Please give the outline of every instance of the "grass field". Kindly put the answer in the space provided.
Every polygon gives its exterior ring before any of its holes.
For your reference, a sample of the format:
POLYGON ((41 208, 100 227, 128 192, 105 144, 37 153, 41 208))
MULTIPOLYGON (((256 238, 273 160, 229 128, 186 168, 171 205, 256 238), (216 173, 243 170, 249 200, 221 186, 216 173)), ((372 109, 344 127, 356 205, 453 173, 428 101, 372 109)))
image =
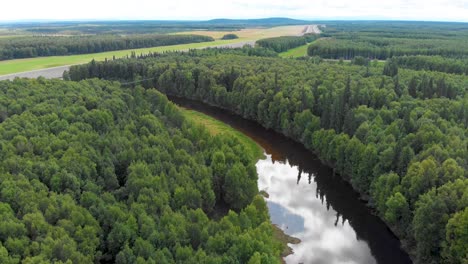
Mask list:
POLYGON ((0 32, 0 39, 6 39, 18 37, 23 36, 21 35, 1 35, 1 30, 0 32))
POLYGON ((197 48, 234 43, 239 42, 239 40, 218 40, 220 41, 185 44, 180 45, 164 46, 149 48, 136 49, 115 51, 99 53, 64 56, 39 57, 37 58, 20 59, 0 61, 0 75, 4 75, 14 73, 36 70, 67 65, 80 64, 87 63, 93 59, 98 60, 103 60, 106 58, 110 59, 114 56, 117 58, 123 57, 129 55, 133 50, 138 54, 152 52, 159 52, 179 50, 185 50, 197 48))
MULTIPOLYGON (((149 48, 135 49, 115 51, 99 53, 76 55, 43 57, 2 61, 0 61, 0 75, 5 75, 15 73, 42 69, 68 65, 87 63, 93 59, 98 60, 110 59, 114 56, 117 58, 123 57, 129 55, 131 51, 135 51, 138 54, 142 53, 172 51, 179 50, 184 50, 236 43, 256 40, 267 37, 300 34, 304 26, 283 26, 264 29, 247 29, 239 31, 239 39, 229 40, 216 40, 212 42, 195 43, 169 46, 164 46, 149 48)), ((195 31, 193 32, 182 32, 185 34, 189 33, 207 35, 213 35, 221 37, 229 32, 223 32, 195 31)))
POLYGON ((293 58, 302 57, 307 55, 307 49, 309 45, 310 44, 305 44, 307 45, 300 46, 278 54, 280 55, 278 56, 285 58, 293 58))
POLYGON ((245 145, 251 154, 256 160, 264 157, 263 150, 255 141, 244 134, 236 130, 230 126, 216 119, 199 112, 182 108, 181 109, 185 117, 194 122, 200 124, 204 125, 212 135, 221 134, 226 134, 230 136, 235 137, 243 144, 245 145))

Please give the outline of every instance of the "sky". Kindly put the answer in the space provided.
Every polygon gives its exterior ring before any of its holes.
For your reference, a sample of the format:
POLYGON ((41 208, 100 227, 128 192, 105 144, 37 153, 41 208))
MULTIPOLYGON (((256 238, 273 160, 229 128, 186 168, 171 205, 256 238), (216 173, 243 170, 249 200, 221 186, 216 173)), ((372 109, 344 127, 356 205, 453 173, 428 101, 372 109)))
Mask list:
POLYGON ((350 0, 232 0, 228 1, 222 0, 84 0, 74 1, 52 0, 3 0, 0 6, 0 21, 37 20, 129 20, 204 20, 216 18, 249 18, 286 17, 311 20, 344 19, 412 20, 435 21, 459 21, 468 22, 468 0, 350 0))

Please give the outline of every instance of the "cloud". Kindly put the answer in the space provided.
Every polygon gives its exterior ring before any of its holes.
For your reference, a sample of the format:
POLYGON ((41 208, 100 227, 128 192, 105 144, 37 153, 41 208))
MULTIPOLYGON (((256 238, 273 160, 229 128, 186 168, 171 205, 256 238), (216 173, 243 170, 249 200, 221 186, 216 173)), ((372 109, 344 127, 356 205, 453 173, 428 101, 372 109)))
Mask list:
POLYGON ((378 1, 372 0, 318 0, 314 1, 298 0, 234 0, 230 1, 204 0, 195 1, 191 0, 171 0, 167 1, 141 0, 84 0, 66 3, 58 0, 15 0, 2 3, 0 20, 43 19, 65 20, 88 19, 182 19, 186 20, 199 19, 207 19, 224 17, 229 18, 289 17, 305 19, 332 19, 341 18, 427 20, 468 21, 468 0, 382 0, 378 1))

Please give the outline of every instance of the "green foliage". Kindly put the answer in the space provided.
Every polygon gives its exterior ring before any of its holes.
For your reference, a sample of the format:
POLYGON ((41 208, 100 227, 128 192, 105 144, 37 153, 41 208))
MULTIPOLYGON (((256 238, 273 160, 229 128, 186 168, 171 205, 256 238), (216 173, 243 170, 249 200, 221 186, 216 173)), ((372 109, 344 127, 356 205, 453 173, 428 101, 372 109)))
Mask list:
MULTIPOLYGON (((400 68, 392 78, 383 74, 383 67, 376 65, 363 66, 322 62, 318 63, 312 60, 285 60, 278 58, 253 57, 221 50, 193 51, 188 54, 166 54, 138 59, 119 60, 99 64, 102 78, 130 81, 136 79, 120 70, 124 68, 140 69, 136 75, 153 80, 143 84, 148 88, 155 87, 164 92, 206 102, 229 110, 301 142, 348 179, 357 190, 368 197, 380 216, 385 219, 401 238, 406 239, 413 245, 421 263, 443 260, 442 246, 446 244, 446 227, 449 220, 454 214, 464 209, 460 204, 465 199, 459 181, 467 178, 468 164, 468 139, 465 134, 468 120, 466 89, 468 81, 467 76, 446 74, 438 72, 419 72, 400 68), (458 192, 448 194, 450 201, 432 198, 434 189, 446 192, 456 184, 458 192), (450 91, 436 88, 443 81, 450 91)), ((233 191, 241 185, 232 180, 242 168, 231 170, 221 164, 236 164, 229 155, 217 153, 214 167, 219 173, 215 176, 217 189, 222 189, 228 179, 233 191)), ((84 78, 81 72, 87 72, 91 65, 71 67, 70 75, 77 79, 84 78)), ((222 198, 229 202, 233 199, 229 195, 222 198)), ((460 256, 452 252, 446 255, 460 256)))
MULTIPOLYGON (((454 213, 465 209, 468 205, 468 201, 466 195, 468 188, 468 179, 466 179, 448 183, 436 189, 434 189, 422 195, 416 205, 416 209, 414 213, 413 223, 414 237, 418 241, 416 254, 419 262, 439 262, 442 260, 440 251, 443 245, 451 245, 451 243, 458 243, 458 239, 463 239, 463 235, 460 237, 449 237, 446 243, 446 232, 452 232, 453 220, 446 231, 444 231, 450 218, 454 213)), ((462 251, 452 252, 447 255, 448 259, 444 260, 451 264, 451 260, 455 262, 462 262, 466 253, 463 248, 458 248, 462 251), (453 258, 454 254, 458 256, 462 258, 453 258)))
POLYGON ((394 58, 398 64, 402 67, 417 70, 421 70, 436 71, 457 74, 463 74, 468 75, 468 59, 459 59, 445 58, 441 56, 402 56, 394 58))
POLYGON ((215 40, 211 37, 198 35, 172 35, 150 34, 134 34, 129 36, 111 35, 77 36, 40 36, 28 37, 30 36, 2 39, 0 39, 0 60, 49 56, 58 56, 78 54, 96 53, 110 51, 172 45, 213 41, 215 40))
POLYGON ((443 255, 445 260, 449 263, 463 263, 459 260, 464 260, 468 259, 468 229, 466 228, 468 225, 468 207, 463 210, 459 212, 452 216, 452 217, 448 222, 446 230, 446 242, 443 246, 443 255))
POLYGON ((236 34, 230 33, 231 34, 226 34, 221 38, 224 40, 238 39, 239 38, 236 34))
POLYGON ((255 184, 257 180, 257 177, 255 168, 251 168, 248 170, 240 163, 236 163, 226 172, 225 176, 222 193, 224 194, 224 201, 229 204, 235 209, 240 209, 246 206, 246 201, 250 201, 254 196, 257 192, 255 184))
POLYGON ((412 22, 390 22, 386 21, 378 22, 373 21, 371 22, 362 21, 357 23, 329 22, 324 30, 323 36, 326 37, 310 45, 308 52, 310 56, 317 55, 324 58, 335 59, 351 59, 358 55, 366 58, 383 60, 398 56, 413 56, 417 55, 430 56, 439 55, 443 57, 458 58, 467 58, 468 52, 462 43, 466 42, 468 38, 467 29, 467 25, 463 23, 434 23, 412 22))
POLYGON ((366 58, 361 56, 356 56, 352 59, 351 63, 354 65, 365 66, 369 66, 370 62, 369 59, 366 58))
POLYGON ((384 216, 388 223, 392 225, 398 226, 404 230, 407 227, 410 215, 409 205, 406 199, 400 192, 397 192, 389 198, 386 203, 387 209, 384 216))
POLYGON ((261 47, 271 49, 278 53, 286 51, 306 44, 315 40, 318 36, 311 34, 303 36, 286 36, 270 38, 262 39, 258 40, 255 44, 261 47))
POLYGON ((140 87, 126 88, 115 82, 89 80, 78 83, 41 79, 34 80, 19 79, 0 82, 0 98, 9 98, 8 103, 19 107, 8 107, 6 117, 0 124, 0 219, 0 263, 82 263, 105 262, 128 263, 242 263, 255 254, 261 256, 262 263, 278 263, 282 246, 274 240, 265 202, 257 193, 257 177, 252 158, 238 140, 221 135, 212 136, 204 128, 185 119, 179 109, 163 95, 153 89, 146 90, 140 87), (220 206, 235 210, 217 220, 209 218, 220 206))
MULTIPOLYGON (((466 24, 406 22, 378 22, 370 24, 364 21, 356 23, 346 23, 332 22, 328 23, 322 35, 326 37, 310 45, 308 49, 309 56, 318 56, 328 59, 351 59, 355 65, 362 65, 362 58, 385 60, 390 58, 401 68, 420 70, 437 71, 458 74, 468 74, 468 52, 462 43, 466 43, 468 39, 467 28, 466 24), (357 57, 360 64, 354 63, 357 57)), ((391 72, 383 74, 390 76, 395 76, 391 72)))
POLYGON ((329 59, 337 59, 342 58, 347 59, 351 59, 357 56, 362 56, 367 58, 383 60, 397 56, 412 55, 418 55, 431 56, 438 55, 451 58, 467 58, 468 52, 460 46, 460 41, 466 41, 466 39, 457 41, 444 39, 428 39, 422 40, 410 38, 397 38, 393 37, 385 38, 378 35, 368 36, 355 36, 351 35, 342 37, 322 39, 311 44, 308 49, 309 56, 318 56, 329 59))
POLYGON ((390 59, 389 61, 388 59, 384 67, 383 71, 383 75, 384 75, 388 76, 393 77, 397 75, 398 75, 398 67, 397 63, 393 60, 390 59))

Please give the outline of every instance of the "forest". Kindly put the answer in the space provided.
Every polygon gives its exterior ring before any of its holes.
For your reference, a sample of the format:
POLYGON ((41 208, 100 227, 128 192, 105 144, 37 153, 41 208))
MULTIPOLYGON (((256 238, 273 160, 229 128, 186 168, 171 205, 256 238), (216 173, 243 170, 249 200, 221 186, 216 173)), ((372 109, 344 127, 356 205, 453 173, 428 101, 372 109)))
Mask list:
POLYGON ((139 84, 148 89, 155 88, 164 93, 201 101, 230 111, 283 134, 301 143, 330 165, 360 193, 403 241, 403 245, 417 263, 464 263, 468 255, 466 227, 468 222, 468 129, 468 77, 434 71, 419 71, 401 68, 391 59, 384 65, 373 63, 340 63, 304 58, 297 60, 255 56, 254 52, 213 50, 193 51, 184 53, 149 54, 135 58, 94 62, 85 65, 73 66, 63 77, 75 81, 90 78, 98 78, 139 84))
POLYGON ((226 40, 234 39, 238 39, 239 38, 236 34, 230 33, 229 34, 225 34, 221 39, 226 40))
POLYGON ((134 34, 129 36, 111 35, 73 36, 29 36, 0 39, 0 60, 49 56, 56 56, 94 53, 119 50, 144 48, 151 47, 214 41, 213 37, 198 35, 172 35, 150 34, 134 34))
POLYGON ((464 58, 468 57, 468 51, 465 44, 468 38, 462 41, 458 41, 439 39, 430 39, 394 38, 393 37, 385 38, 377 35, 370 37, 353 36, 351 35, 347 38, 329 38, 318 41, 309 46, 308 51, 309 56, 320 56, 329 59, 350 59, 356 56, 361 56, 374 59, 384 60, 395 56, 414 55, 420 55, 431 56, 438 55, 451 58, 464 58))
MULTIPOLYGON (((385 59, 397 56, 412 56, 416 55, 431 56, 440 56, 453 59, 464 59, 468 58, 468 51, 465 46, 468 40, 468 28, 467 24, 459 23, 431 23, 409 22, 362 22, 358 23, 328 23, 322 35, 323 39, 315 42, 309 46, 308 53, 311 57, 315 55, 329 59, 351 59, 356 56, 362 56, 371 59, 385 60, 385 59)), ((466 65, 466 59, 463 64, 466 65)))
POLYGON ((94 80, 70 82, 40 78, 0 82, 0 211, 2 222, 0 229, 0 263, 221 263, 280 263, 279 256, 284 247, 273 238, 267 207, 257 188, 257 175, 253 159, 237 139, 221 135, 213 136, 203 127, 185 119, 180 110, 162 94, 154 89, 124 86, 117 82, 94 80))
POLYGON ((317 35, 313 34, 307 34, 303 36, 286 36, 270 38, 262 39, 257 41, 256 44, 260 47, 271 49, 278 53, 282 52, 304 45, 313 41, 317 39, 317 35))
POLYGON ((419 70, 437 71, 442 72, 457 74, 463 74, 468 75, 468 59, 458 59, 446 58, 439 56, 401 56, 394 58, 398 66, 410 69, 419 70))

